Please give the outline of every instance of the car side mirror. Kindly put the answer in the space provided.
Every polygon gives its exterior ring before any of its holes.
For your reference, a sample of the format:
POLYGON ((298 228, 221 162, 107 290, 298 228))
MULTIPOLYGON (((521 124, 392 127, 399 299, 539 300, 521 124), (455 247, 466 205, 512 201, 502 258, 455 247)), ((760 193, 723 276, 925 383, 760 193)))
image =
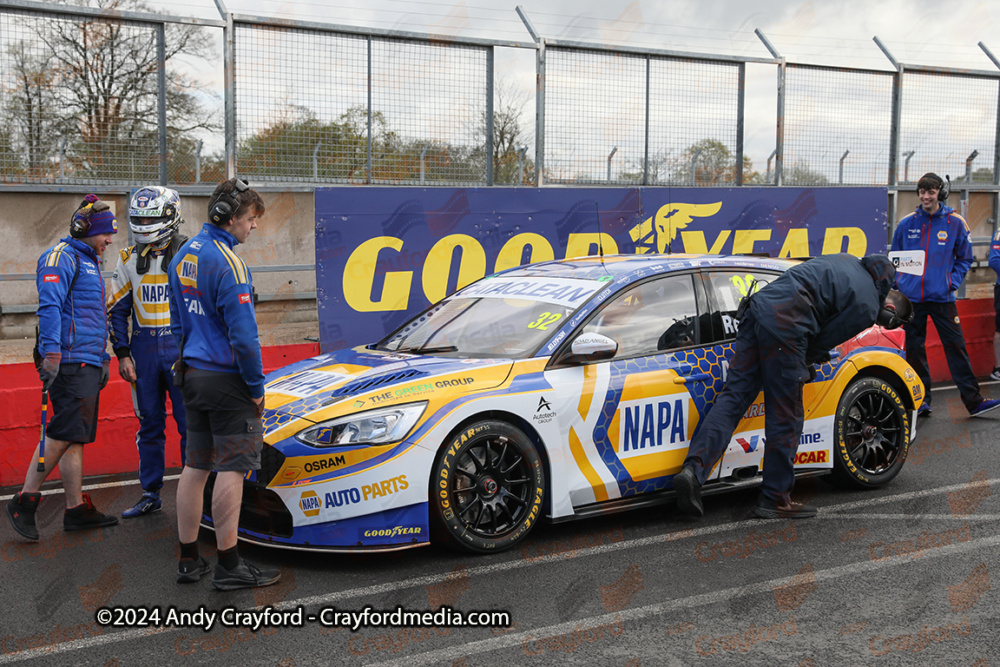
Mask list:
POLYGON ((594 362, 613 358, 618 351, 618 343, 610 337, 596 333, 583 333, 572 342, 569 352, 560 361, 564 364, 577 364, 594 362))

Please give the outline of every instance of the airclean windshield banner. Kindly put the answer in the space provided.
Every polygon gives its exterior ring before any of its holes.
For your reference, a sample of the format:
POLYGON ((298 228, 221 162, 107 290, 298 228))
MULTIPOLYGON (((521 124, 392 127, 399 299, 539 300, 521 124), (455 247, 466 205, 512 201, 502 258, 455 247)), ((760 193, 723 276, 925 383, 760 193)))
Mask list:
POLYGON ((590 189, 341 187, 315 190, 317 287, 321 345, 324 351, 375 342, 436 301, 482 277, 522 264, 587 255, 674 253, 762 254, 778 257, 805 257, 842 252, 860 255, 887 250, 887 190, 883 188, 594 188, 590 189))

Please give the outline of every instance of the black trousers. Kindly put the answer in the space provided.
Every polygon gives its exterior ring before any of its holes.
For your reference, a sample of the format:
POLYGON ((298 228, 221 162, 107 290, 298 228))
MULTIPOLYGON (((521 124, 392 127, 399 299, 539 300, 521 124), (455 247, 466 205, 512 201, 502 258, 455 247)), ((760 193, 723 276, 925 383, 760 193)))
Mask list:
POLYGON ((913 303, 914 313, 911 323, 903 326, 906 336, 906 354, 907 360, 924 384, 924 404, 931 405, 931 383, 927 360, 926 347, 927 317, 932 320, 940 338, 951 375, 959 390, 961 398, 966 408, 970 411, 979 405, 983 399, 977 379, 972 370, 955 302, 942 303, 932 302, 913 303))

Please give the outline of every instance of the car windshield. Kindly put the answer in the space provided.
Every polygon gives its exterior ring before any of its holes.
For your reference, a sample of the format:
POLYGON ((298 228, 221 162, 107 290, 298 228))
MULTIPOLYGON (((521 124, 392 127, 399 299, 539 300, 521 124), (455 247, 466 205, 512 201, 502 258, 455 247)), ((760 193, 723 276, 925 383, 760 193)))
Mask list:
POLYGON ((559 278, 523 277, 492 277, 474 283, 434 306, 379 343, 375 349, 388 351, 449 356, 486 358, 491 357, 526 358, 564 324, 567 319, 606 283, 601 281, 559 278))

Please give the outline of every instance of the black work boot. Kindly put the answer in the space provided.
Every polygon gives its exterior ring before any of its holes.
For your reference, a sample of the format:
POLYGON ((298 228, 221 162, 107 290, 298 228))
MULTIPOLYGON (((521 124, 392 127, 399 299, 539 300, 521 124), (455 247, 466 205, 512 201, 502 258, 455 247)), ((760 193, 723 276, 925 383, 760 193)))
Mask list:
POLYGON ((29 540, 35 541, 39 540, 39 534, 36 525, 35 516, 41 497, 41 493, 27 493, 21 492, 14 495, 7 505, 7 514, 15 531, 22 536, 29 540))
POLYGON ((84 502, 76 507, 66 509, 64 515, 64 531, 74 531, 115 525, 119 523, 118 517, 103 514, 96 510, 88 494, 82 494, 84 502))
POLYGON ((691 466, 683 466, 680 472, 674 476, 673 481, 678 509, 684 514, 695 517, 702 517, 704 513, 700 492, 701 486, 694 471, 691 466))

